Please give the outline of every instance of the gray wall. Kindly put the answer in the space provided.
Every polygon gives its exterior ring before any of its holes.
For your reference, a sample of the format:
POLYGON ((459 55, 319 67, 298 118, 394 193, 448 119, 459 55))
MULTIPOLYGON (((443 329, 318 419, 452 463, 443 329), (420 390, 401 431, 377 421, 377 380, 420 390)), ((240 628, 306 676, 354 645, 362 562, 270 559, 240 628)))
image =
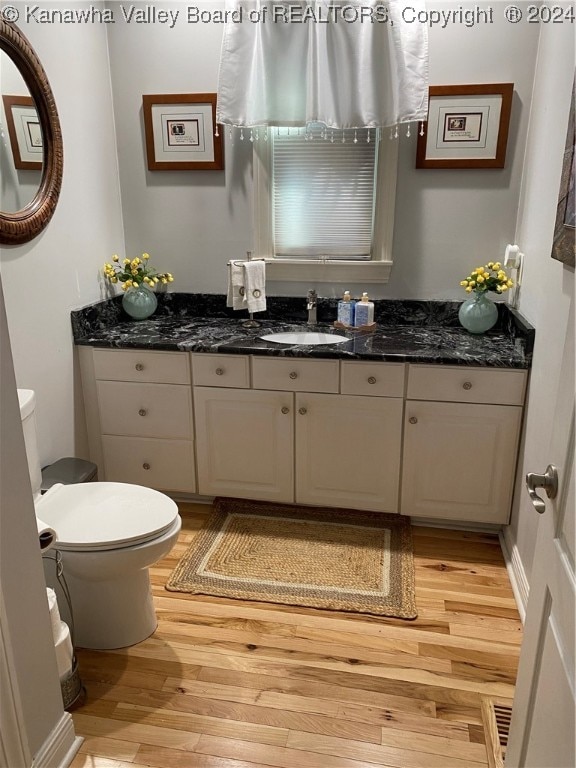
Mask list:
MULTIPOLYGON (((145 160, 141 106, 142 94, 216 92, 222 26, 214 23, 189 25, 180 19, 173 29, 160 25, 118 23, 108 29, 127 255, 149 251, 160 267, 177 275, 172 290, 225 292, 225 261, 243 256, 252 246, 251 143, 225 140, 225 172, 149 172, 145 160)), ((456 24, 430 32, 430 83, 435 84, 514 82, 515 94, 507 163, 505 170, 438 171, 414 169, 416 136, 400 138, 400 164, 394 239, 395 264, 389 285, 370 290, 374 296, 433 299, 463 297, 459 282, 476 264, 502 257, 506 243, 513 241, 536 52, 538 25, 507 23, 497 3, 493 24, 469 28, 456 24)), ((273 283, 267 287, 270 293, 302 295, 307 285, 273 283)), ((163 8, 186 9, 181 3, 160 3, 163 8)), ((323 295, 334 295, 334 286, 319 286, 323 295)), ((433 4, 437 7, 455 8, 453 3, 433 4)), ((209 8, 223 7, 217 0, 209 8)), ((361 286, 345 286, 359 291, 361 286)))
MULTIPOLYGON (((31 242, 21 246, 0 248, 0 257, 7 314, 18 386, 36 390, 40 456, 44 465, 66 455, 86 456, 87 448, 82 401, 79 395, 70 322, 70 310, 104 297, 101 285, 101 266, 115 251, 123 248, 123 231, 105 25, 94 24, 78 25, 25 23, 24 2, 15 2, 21 13, 20 26, 32 44, 48 76, 59 112, 64 144, 64 170, 61 196, 53 218, 45 231, 31 242)), ((90 4, 73 2, 75 9, 90 4)))
POLYGON ((575 44, 573 30, 568 27, 553 28, 543 25, 541 33, 518 219, 516 239, 525 256, 525 266, 520 298, 520 310, 537 328, 525 430, 525 445, 520 461, 512 523, 505 533, 509 548, 522 564, 528 583, 531 573, 539 519, 524 489, 524 478, 527 472, 543 472, 550 461, 550 444, 554 413, 549 396, 552 382, 560 375, 566 330, 571 302, 574 296, 574 270, 551 258, 553 236, 572 85, 574 76, 575 44), (538 333, 541 328, 556 330, 553 334, 538 333))
MULTIPOLYGON (((6 320, 2 287, 0 282, 0 347, 2 351, 2 364, 0 368, 0 417, 2 428, 0 434, 0 593, 2 600, 2 612, 7 625, 14 664, 14 675, 18 684, 25 731, 21 736, 33 757, 49 736, 64 714, 59 682, 37 533, 36 522, 28 471, 6 320)), ((9 768, 26 768, 17 765, 9 768)))

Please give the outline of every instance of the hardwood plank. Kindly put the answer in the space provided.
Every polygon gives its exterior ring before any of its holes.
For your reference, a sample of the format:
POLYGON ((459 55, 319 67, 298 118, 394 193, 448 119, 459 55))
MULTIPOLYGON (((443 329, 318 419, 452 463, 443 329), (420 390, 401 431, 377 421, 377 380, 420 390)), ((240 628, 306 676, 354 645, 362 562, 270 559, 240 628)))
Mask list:
POLYGON ((95 756, 109 758, 122 761, 133 762, 138 750, 138 744, 128 741, 103 737, 86 736, 80 748, 79 753, 86 753, 95 756))
POLYGON ((382 745, 408 750, 415 750, 429 754, 454 757, 476 763, 485 763, 487 758, 486 751, 482 745, 454 740, 444 737, 421 733, 416 741, 413 734, 394 729, 382 729, 382 745))
POLYGON ((445 754, 441 755, 395 747, 373 745, 346 739, 325 736, 313 738, 308 734, 296 732, 291 732, 288 739, 287 748, 300 749, 341 758, 357 758, 382 766, 388 766, 392 768, 472 768, 472 766, 486 765, 486 759, 482 762, 473 760, 468 757, 462 758, 449 756, 445 754))
POLYGON ((452 701, 452 688, 456 694, 468 692, 495 696, 508 697, 512 694, 509 686, 502 684, 458 679, 428 672, 424 670, 370 665, 357 665, 326 661, 308 662, 286 658, 279 663, 241 655, 219 654, 174 643, 167 652, 165 642, 151 638, 130 649, 130 654, 146 657, 163 657, 169 654, 171 658, 175 656, 184 663, 206 666, 212 666, 249 672, 254 671, 266 674, 277 674, 284 677, 289 676, 312 680, 320 680, 345 685, 401 695, 407 690, 419 690, 422 694, 419 698, 426 698, 424 691, 432 686, 435 690, 434 700, 439 687, 447 690, 446 696, 452 701), (348 672, 351 667, 358 669, 358 673, 348 672))
POLYGON ((351 688, 329 683, 302 680, 249 673, 207 667, 202 668, 198 677, 200 681, 228 683, 264 691, 288 693, 309 697, 324 698, 330 700, 362 704, 397 711, 412 713, 418 713, 433 717, 436 710, 434 702, 412 697, 390 695, 358 688, 351 688))
POLYGON ((178 749, 192 751, 198 742, 200 735, 166 727, 159 727, 130 722, 124 722, 117 720, 80 714, 75 714, 74 721, 80 734, 99 737, 104 736, 108 737, 112 734, 122 740, 148 744, 155 746, 165 746, 178 749))
MULTIPOLYGON (((99 697, 121 703, 116 712, 128 704, 143 707, 143 711, 168 710, 189 715, 203 716, 221 721, 240 721, 274 728, 299 730, 328 735, 352 735, 357 739, 379 743, 381 734, 378 725, 357 723, 351 724, 326 716, 277 710, 272 708, 203 698, 183 694, 179 695, 152 692, 119 686, 109 688, 102 686, 99 690, 99 697)), ((207 723, 202 720, 196 728, 191 729, 206 732, 207 723)), ((218 732, 213 735, 223 735, 218 732)), ((190 719, 190 723, 196 722, 190 719)))
POLYGON ((219 653, 244 653, 248 651, 250 655, 273 659, 278 658, 282 659, 288 656, 291 660, 312 661, 323 658, 338 660, 350 664, 384 664, 396 666, 407 666, 437 672, 449 671, 449 666, 434 658, 418 658, 414 647, 414 654, 402 652, 389 652, 383 649, 374 650, 361 647, 358 643, 352 646, 338 643, 335 637, 330 643, 323 642, 317 639, 312 647, 308 639, 277 637, 269 634, 264 637, 259 633, 246 632, 238 630, 212 629, 187 625, 179 625, 159 619, 155 638, 168 640, 177 634, 179 643, 219 653))
POLYGON ((297 749, 289 749, 249 743, 238 740, 222 739, 203 735, 198 742, 196 753, 247 760, 257 760, 263 764, 277 768, 373 768, 373 763, 353 758, 344 758, 327 755, 322 757, 320 763, 318 753, 297 749))
POLYGON ((284 728, 225 718, 221 717, 207 716, 164 708, 150 707, 120 702, 115 711, 115 719, 127 722, 137 719, 148 726, 154 726, 173 729, 198 734, 205 734, 227 738, 238 739, 276 746, 285 746, 288 734, 288 730, 284 728))
POLYGON ((446 611, 455 611, 460 613, 479 614, 486 616, 493 616, 503 618, 520 620, 519 614, 517 608, 510 606, 510 607, 494 604, 491 600, 485 603, 479 602, 478 603, 469 601, 465 602, 460 600, 446 599, 445 606, 446 611))
POLYGON ((217 757, 209 755, 192 754, 164 748, 154 748, 144 745, 139 749, 137 757, 144 764, 153 768, 187 768, 267 768, 263 763, 250 762, 224 757, 217 757))

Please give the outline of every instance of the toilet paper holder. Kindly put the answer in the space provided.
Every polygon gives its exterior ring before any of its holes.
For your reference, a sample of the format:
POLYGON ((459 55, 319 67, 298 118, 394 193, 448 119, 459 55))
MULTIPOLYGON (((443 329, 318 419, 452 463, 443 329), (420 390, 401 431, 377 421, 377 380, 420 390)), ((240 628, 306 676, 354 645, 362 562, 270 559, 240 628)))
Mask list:
POLYGON ((74 630, 74 621, 71 600, 63 569, 61 553, 57 550, 51 550, 43 553, 42 560, 53 560, 55 567, 56 578, 61 588, 67 604, 70 618, 70 634, 72 641, 72 667, 70 673, 64 678, 60 680, 61 692, 64 708, 67 711, 71 711, 79 707, 84 703, 86 696, 86 690, 82 683, 79 672, 78 663, 75 653, 74 630))

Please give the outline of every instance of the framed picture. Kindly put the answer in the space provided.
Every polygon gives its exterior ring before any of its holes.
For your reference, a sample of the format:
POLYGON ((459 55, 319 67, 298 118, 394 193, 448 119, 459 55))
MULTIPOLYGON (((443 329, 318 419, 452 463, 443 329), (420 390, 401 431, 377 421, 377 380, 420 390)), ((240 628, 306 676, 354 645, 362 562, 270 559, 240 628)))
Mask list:
POLYGON ((551 257, 573 268, 575 264, 576 205, 575 192, 576 152, 575 154, 576 134, 575 111, 575 100, 576 80, 573 85, 571 103, 564 154, 557 209, 552 251, 551 257))
POLYGON ((513 83, 442 86, 430 86, 428 119, 418 137, 416 168, 461 169, 486 168, 504 168, 513 93, 513 83))
POLYGON ((41 128, 35 104, 31 96, 2 95, 6 119, 15 168, 21 170, 41 170, 43 158, 43 145, 41 128))
POLYGON ((164 94, 143 96, 143 108, 148 170, 224 170, 222 134, 217 135, 215 118, 216 108, 216 93, 204 93, 200 94, 164 94))

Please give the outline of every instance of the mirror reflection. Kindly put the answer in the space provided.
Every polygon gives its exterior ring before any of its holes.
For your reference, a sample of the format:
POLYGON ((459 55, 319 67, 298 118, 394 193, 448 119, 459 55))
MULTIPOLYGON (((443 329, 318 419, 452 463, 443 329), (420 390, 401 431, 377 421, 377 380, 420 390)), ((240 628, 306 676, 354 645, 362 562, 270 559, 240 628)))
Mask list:
POLYGON ((25 208, 34 198, 40 186, 42 175, 42 161, 43 155, 42 132, 36 109, 28 88, 21 74, 14 63, 4 51, 0 51, 0 89, 2 97, 0 104, 0 210, 7 213, 15 213, 25 208))

